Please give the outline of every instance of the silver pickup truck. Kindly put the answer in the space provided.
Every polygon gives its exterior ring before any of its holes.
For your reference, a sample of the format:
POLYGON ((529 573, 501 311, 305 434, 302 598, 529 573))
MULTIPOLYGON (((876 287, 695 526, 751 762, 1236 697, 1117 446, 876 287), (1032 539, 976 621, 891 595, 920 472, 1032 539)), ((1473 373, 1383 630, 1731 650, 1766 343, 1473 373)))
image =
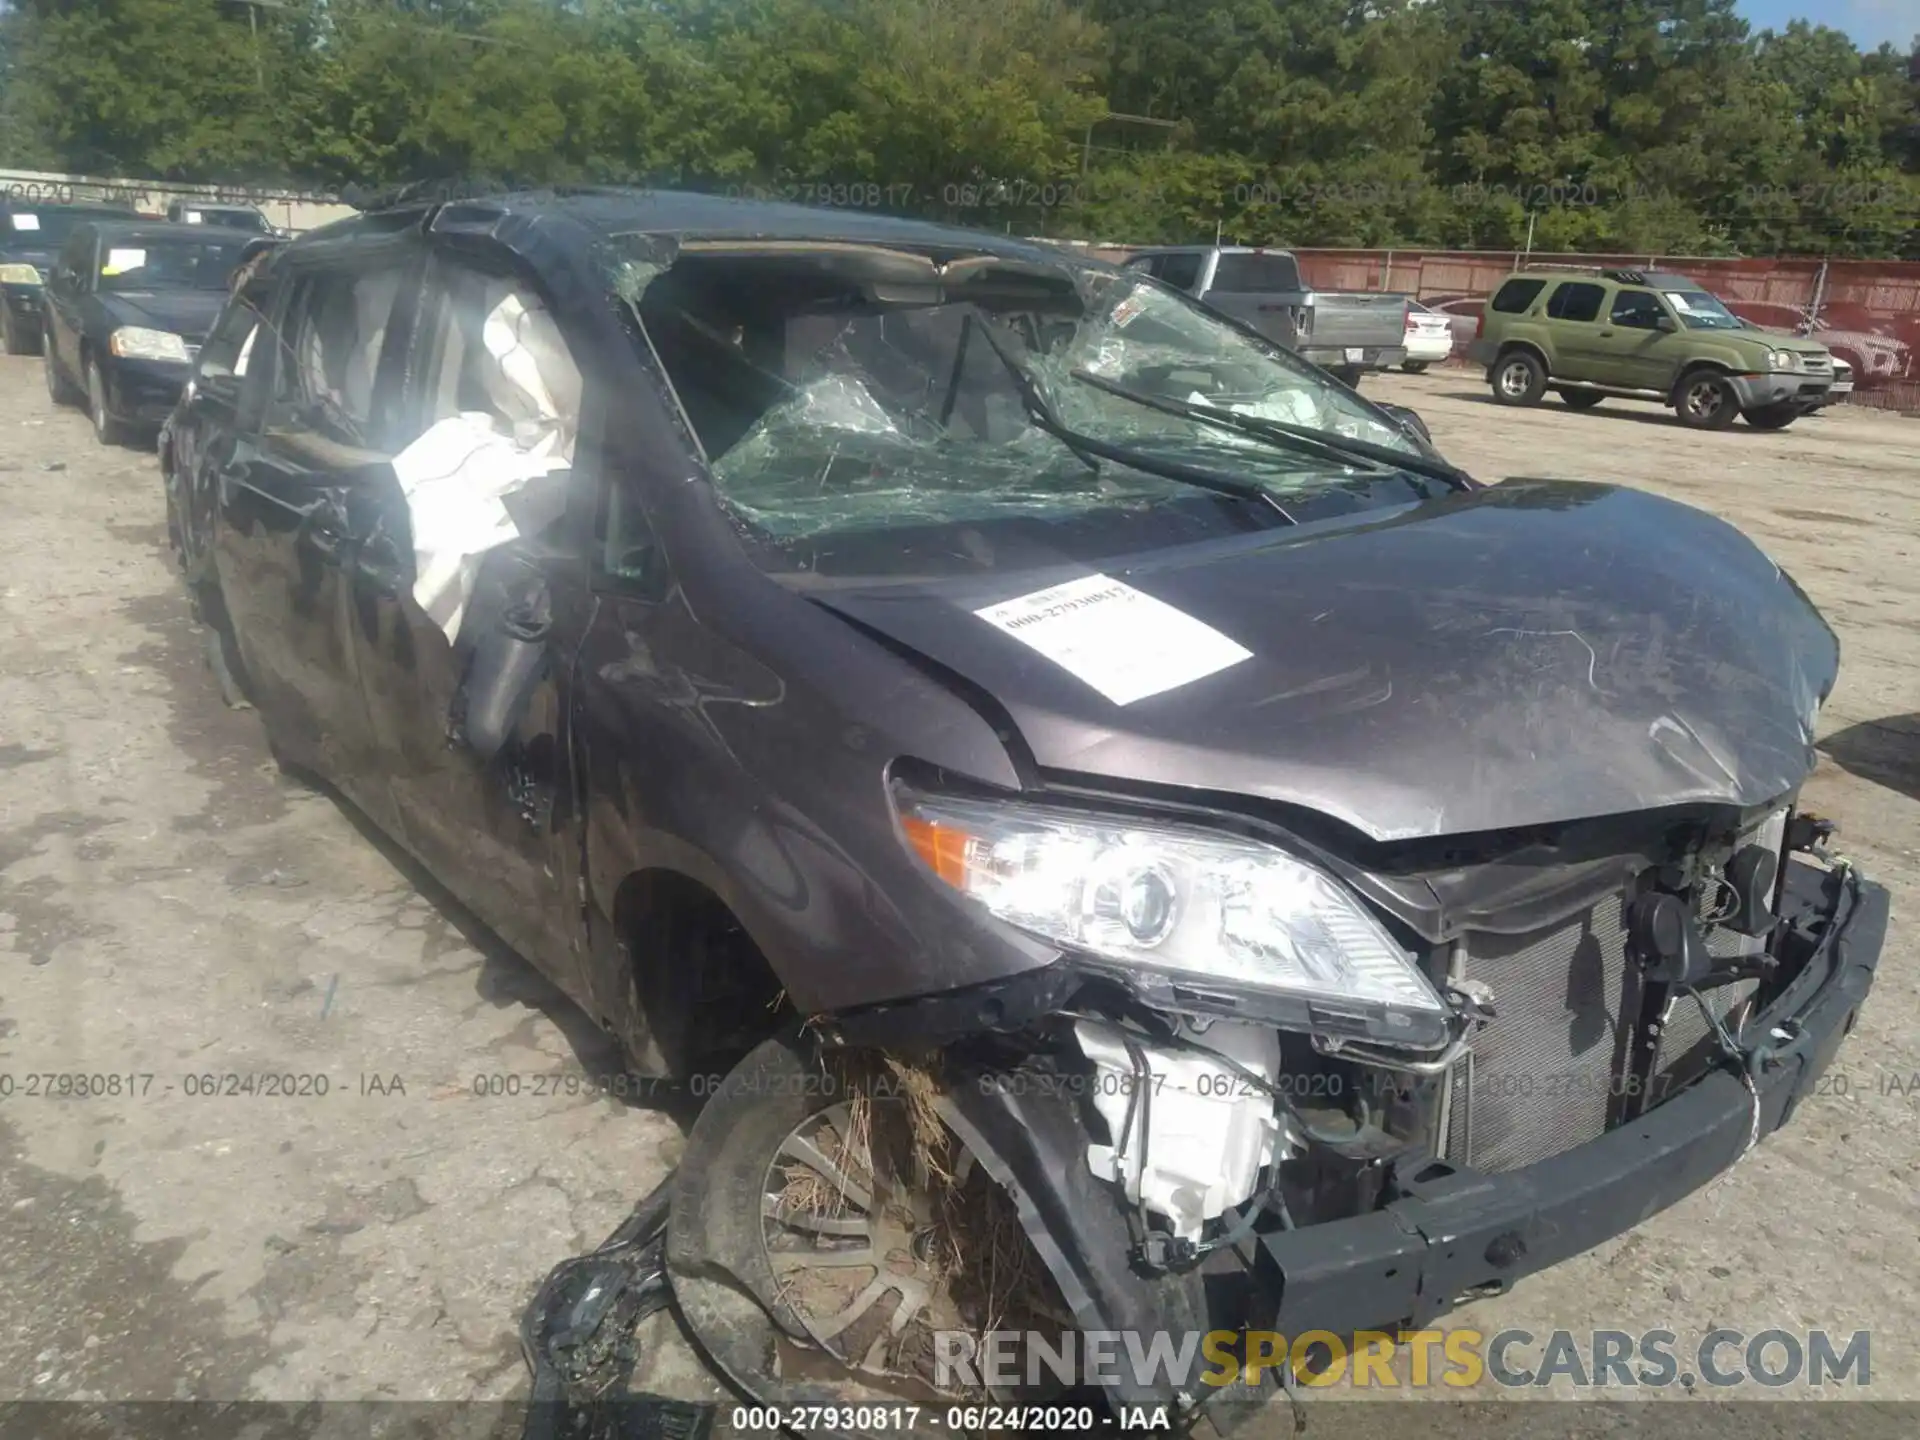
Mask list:
POLYGON ((1329 371, 1350 386, 1356 386, 1363 371, 1393 368, 1405 360, 1408 307, 1405 295, 1318 291, 1305 287, 1295 255, 1285 250, 1222 246, 1181 246, 1137 250, 1123 263, 1147 272, 1224 314, 1254 327, 1269 338, 1329 371))

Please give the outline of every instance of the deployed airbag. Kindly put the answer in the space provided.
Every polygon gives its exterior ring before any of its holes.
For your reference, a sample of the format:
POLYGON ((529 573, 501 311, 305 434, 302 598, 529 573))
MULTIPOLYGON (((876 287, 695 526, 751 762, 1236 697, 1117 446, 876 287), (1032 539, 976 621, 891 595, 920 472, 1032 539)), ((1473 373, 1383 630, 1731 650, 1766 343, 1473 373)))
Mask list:
POLYGON ((550 314, 536 301, 502 287, 490 302, 481 333, 485 353, 475 360, 490 402, 488 411, 465 410, 438 421, 392 460, 394 472, 408 503, 415 551, 414 599, 452 643, 457 637, 483 555, 494 547, 548 527, 564 512, 565 493, 557 478, 570 469, 578 423, 581 377, 550 314))

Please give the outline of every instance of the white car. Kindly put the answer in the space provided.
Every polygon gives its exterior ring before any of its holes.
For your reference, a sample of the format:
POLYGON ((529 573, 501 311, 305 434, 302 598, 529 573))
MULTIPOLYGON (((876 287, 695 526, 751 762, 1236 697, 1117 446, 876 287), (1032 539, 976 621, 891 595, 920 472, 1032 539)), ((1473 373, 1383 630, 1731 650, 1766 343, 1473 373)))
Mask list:
POLYGON ((1835 355, 1832 360, 1833 380, 1831 387, 1821 401, 1810 409, 1809 413, 1814 413, 1831 405, 1845 401, 1853 392, 1855 379, 1852 367, 1835 355))
POLYGON ((1427 369, 1430 364, 1446 360, 1452 352, 1454 345, 1453 325, 1450 317, 1413 300, 1409 300, 1404 343, 1408 355, 1400 367, 1406 372, 1417 374, 1427 369))

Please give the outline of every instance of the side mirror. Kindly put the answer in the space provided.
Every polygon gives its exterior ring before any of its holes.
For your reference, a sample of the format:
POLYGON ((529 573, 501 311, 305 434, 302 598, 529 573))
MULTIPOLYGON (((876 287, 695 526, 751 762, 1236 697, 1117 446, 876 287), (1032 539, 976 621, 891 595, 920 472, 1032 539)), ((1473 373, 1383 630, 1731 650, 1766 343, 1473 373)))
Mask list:
POLYGON ((1383 411, 1404 431, 1429 447, 1432 443, 1432 437, 1424 420, 1412 408, 1384 402, 1375 402, 1377 408, 1383 411))
POLYGON ((551 628, 550 598, 542 585, 536 593, 510 607, 477 643, 455 703, 454 735, 484 763, 492 763, 517 728, 525 705, 547 657, 547 638, 551 628))
POLYGON ((1679 331, 1679 323, 1671 316, 1663 314, 1656 319, 1654 328, 1660 332, 1673 333, 1679 331))

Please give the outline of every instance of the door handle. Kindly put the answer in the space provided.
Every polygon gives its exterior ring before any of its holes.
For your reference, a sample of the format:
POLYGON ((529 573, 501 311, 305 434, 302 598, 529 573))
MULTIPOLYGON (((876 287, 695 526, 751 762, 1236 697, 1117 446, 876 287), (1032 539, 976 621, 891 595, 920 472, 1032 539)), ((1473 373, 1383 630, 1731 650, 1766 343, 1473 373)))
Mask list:
POLYGON ((310 549, 324 560, 337 563, 345 543, 345 537, 338 532, 316 525, 308 527, 305 538, 310 549))
POLYGON ((1615 332, 1611 329, 1604 329, 1599 332, 1600 338, 1610 338, 1614 336, 1615 332))

